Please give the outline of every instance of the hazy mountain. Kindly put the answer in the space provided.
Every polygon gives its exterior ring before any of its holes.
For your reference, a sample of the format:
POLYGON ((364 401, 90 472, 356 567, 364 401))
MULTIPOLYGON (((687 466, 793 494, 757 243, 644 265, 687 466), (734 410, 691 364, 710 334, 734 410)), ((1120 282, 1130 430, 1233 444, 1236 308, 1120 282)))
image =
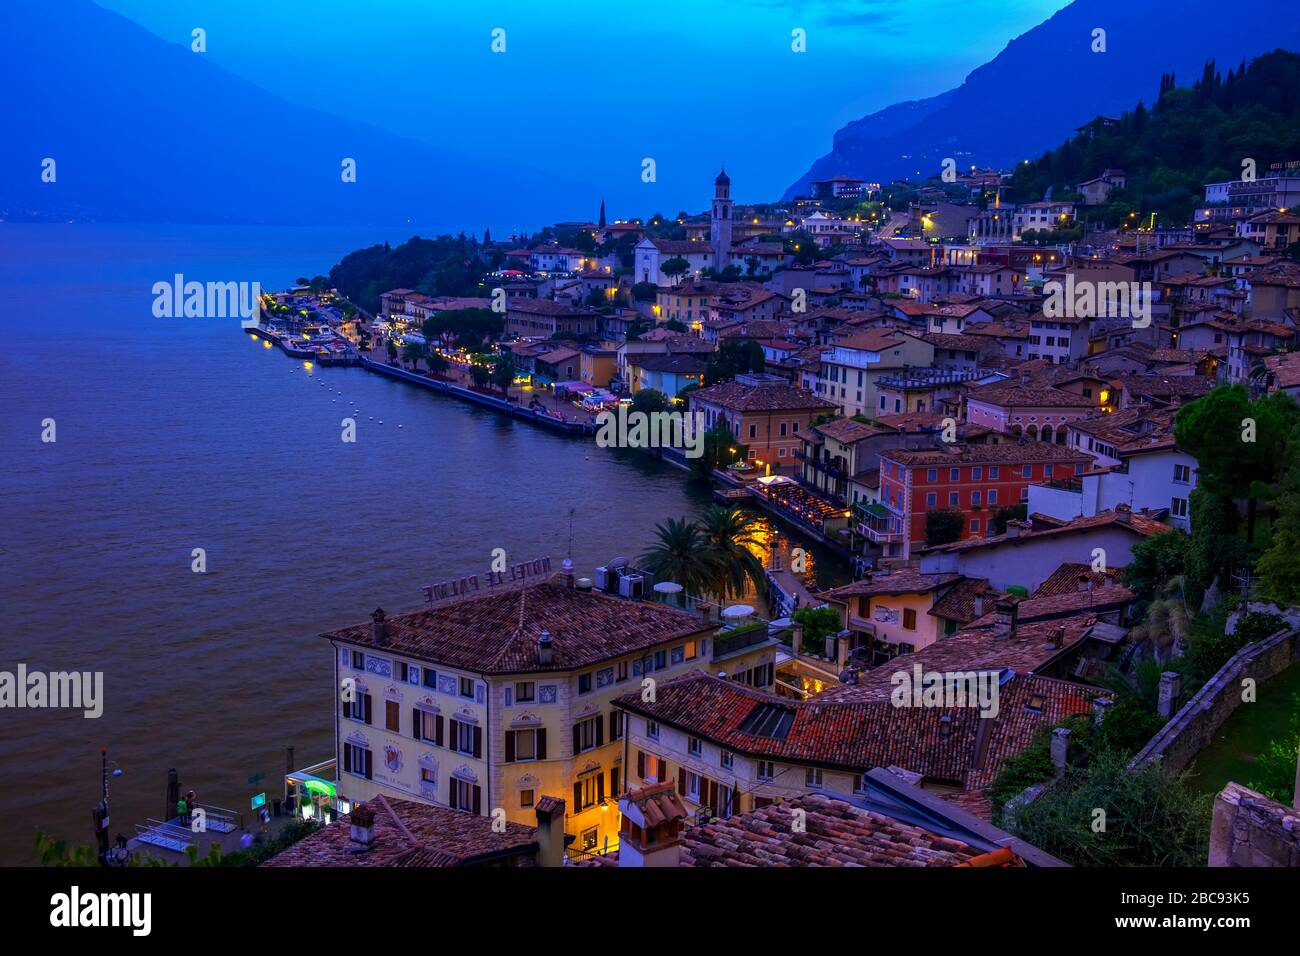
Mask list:
MULTIPOLYGON (((591 192, 529 169, 509 154, 497 165, 445 152, 368 125, 292 104, 214 65, 206 56, 165 41, 127 19, 84 0, 4 0, 0 5, 0 82, 6 102, 5 147, 0 153, 0 216, 10 219, 60 218, 157 221, 382 224, 410 223, 420 229, 496 226, 499 235, 518 223, 491 218, 511 209, 538 210, 540 196, 585 196, 591 192), (356 183, 344 183, 341 174, 345 157, 356 160, 356 183), (54 158, 57 181, 41 182, 42 162, 54 158)), ((365 70, 365 62, 340 60, 340 69, 365 70)))
POLYGON ((787 199, 807 189, 808 181, 833 175, 854 175, 885 182, 897 178, 935 175, 946 157, 956 158, 960 169, 973 165, 1009 166, 1061 144, 1074 129, 1099 114, 1118 114, 1143 99, 1149 106, 1157 93, 1161 74, 1173 70, 1181 84, 1198 78, 1206 61, 1213 58, 1224 72, 1244 59, 1278 48, 1300 49, 1300 17, 1235 15, 1218 0, 1165 0, 1159 3, 1135 3, 1130 0, 1078 0, 1010 43, 995 59, 973 71, 958 88, 932 99, 893 106, 845 126, 835 134, 832 152, 820 159, 787 191, 787 199), (1106 53, 1092 53, 1093 29, 1105 29, 1106 53), (913 122, 899 123, 910 114, 913 122))

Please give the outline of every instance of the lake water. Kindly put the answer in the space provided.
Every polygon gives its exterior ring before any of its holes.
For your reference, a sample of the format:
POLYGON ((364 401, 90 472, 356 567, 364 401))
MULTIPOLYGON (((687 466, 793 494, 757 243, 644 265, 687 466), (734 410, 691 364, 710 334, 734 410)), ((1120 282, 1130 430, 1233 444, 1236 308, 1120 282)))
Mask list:
POLYGON ((243 334, 236 319, 153 318, 151 286, 178 273, 197 281, 258 281, 268 290, 323 272, 352 248, 407 236, 353 230, 0 224, 0 307, 6 335, 0 363, 0 670, 103 671, 105 710, 97 720, 69 710, 0 710, 0 775, 6 782, 0 831, 0 864, 29 863, 36 827, 78 843, 91 843, 90 810, 99 798, 101 745, 125 772, 111 782, 111 833, 134 835, 134 823, 162 815, 168 767, 204 801, 243 811, 254 789, 279 794, 289 745, 299 768, 332 755, 332 656, 319 632, 363 620, 377 605, 394 612, 420 604, 422 584, 487 568, 492 548, 505 548, 510 560, 566 555, 574 507, 572 556, 581 574, 617 555, 637 556, 650 542, 656 522, 694 512, 709 499, 680 472, 634 453, 614 453, 356 369, 309 369, 243 334), (358 410, 357 443, 340 441, 340 420, 358 410), (206 549, 207 574, 190 570, 194 548, 206 549), (57 441, 41 442, 43 420, 54 419, 57 441), (257 772, 266 776, 257 788, 244 782, 257 772))

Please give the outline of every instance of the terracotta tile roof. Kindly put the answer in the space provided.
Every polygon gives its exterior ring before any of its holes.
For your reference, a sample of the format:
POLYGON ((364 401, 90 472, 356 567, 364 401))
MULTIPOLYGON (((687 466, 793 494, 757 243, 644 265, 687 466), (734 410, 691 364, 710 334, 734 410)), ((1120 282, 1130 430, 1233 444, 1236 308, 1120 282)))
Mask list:
POLYGON ((1092 436, 1114 446, 1120 453, 1135 453, 1174 447, 1173 430, 1174 410, 1157 408, 1146 404, 1140 404, 1108 414, 1103 414, 1093 418, 1069 423, 1069 428, 1092 436))
POLYGON ((736 411, 770 411, 831 409, 837 406, 804 389, 795 387, 785 383, 757 385, 749 385, 734 381, 727 381, 690 392, 690 401, 692 405, 698 400, 736 411))
POLYGON ((1045 385, 999 382, 969 389, 968 400, 1009 408, 1016 407, 1091 408, 1097 407, 1096 401, 1076 393, 1045 385))
POLYGON ((864 423, 851 418, 840 418, 815 426, 812 430, 842 443, 851 443, 882 435, 895 433, 895 429, 874 423, 864 423))
POLYGON ((535 828, 507 821, 504 832, 494 832, 492 818, 392 797, 376 798, 365 805, 374 812, 374 841, 371 849, 363 853, 353 853, 351 837, 351 815, 345 815, 272 857, 261 865, 270 867, 353 867, 418 866, 459 867, 502 856, 535 854, 538 848, 535 828))
MULTIPOLYGON (((1005 534, 992 537, 967 539, 927 549, 929 553, 948 552, 959 552, 1008 544, 1015 546, 1050 536, 1083 533, 1099 528, 1123 526, 1144 537, 1171 530, 1169 526, 1145 514, 1120 510, 1101 512, 1093 516, 1075 518, 1067 522, 1036 527, 1031 530, 1021 530, 1018 535, 1012 536, 1005 534)), ((1030 517, 1037 525, 1044 516, 1034 515, 1030 517)))
POLYGON ((1095 589, 1122 581, 1123 568, 1109 568, 1104 572, 1094 572, 1088 563, 1067 562, 1062 564, 1046 579, 1039 586, 1031 597, 1047 597, 1080 591, 1082 581, 1088 581, 1095 589))
POLYGON ((670 779, 663 782, 632 791, 624 798, 637 808, 648 826, 652 826, 673 820, 686 819, 688 812, 677 791, 676 785, 670 779))
POLYGON ((955 573, 923 573, 917 568, 909 566, 884 573, 869 574, 861 580, 824 592, 820 595, 842 603, 861 596, 913 594, 928 593, 942 589, 962 580, 962 575, 955 573))
POLYGON ((1002 595, 983 578, 967 578, 960 581, 945 593, 930 609, 928 613, 936 617, 954 621, 960 624, 966 624, 983 614, 976 614, 976 597, 983 600, 983 609, 993 608, 994 602, 1002 595))
MULTIPOLYGON (((1097 615, 1126 607, 1137 599, 1136 594, 1112 578, 1101 575, 1105 583, 1087 590, 1072 590, 1031 597, 1019 601, 1017 613, 1020 624, 1084 615, 1097 615)), ((993 628, 995 621, 995 613, 990 606, 989 612, 968 624, 967 629, 993 628)))
POLYGON ((639 651, 663 643, 714 631, 691 614, 656 603, 618 598, 595 592, 567 588, 557 576, 520 588, 500 587, 494 591, 428 609, 424 608, 388 617, 386 644, 375 645, 371 623, 350 626, 323 634, 328 639, 481 673, 513 673, 572 670, 639 651), (553 662, 545 667, 538 661, 537 638, 546 629, 553 640, 553 662))
MULTIPOLYGON (((793 701, 698 671, 657 685, 655 701, 644 702, 638 692, 615 699, 617 706, 710 741, 735 753, 798 765, 811 765, 860 773, 878 767, 899 767, 935 781, 950 782, 968 789, 988 784, 1005 760, 1022 750, 1045 720, 1054 724, 1070 714, 1089 710, 1091 689, 1068 682, 1011 672, 1000 665, 925 669, 1002 671, 997 716, 982 717, 978 706, 898 707, 890 699, 895 673, 921 663, 922 653, 953 641, 949 638, 862 675, 874 676, 870 685, 847 685, 807 701, 793 701), (784 736, 763 736, 751 722, 760 710, 785 712, 790 717, 784 736)), ((996 641, 998 654, 985 655, 1005 660, 1015 648, 1015 639, 996 641)), ((1043 658, 1043 636, 1037 636, 1038 656, 1043 658)))
POLYGON ((953 866, 979 858, 983 851, 962 841, 821 794, 811 793, 799 797, 707 824, 688 828, 684 833, 681 852, 681 865, 699 867, 837 867, 842 866, 891 867, 953 866), (802 832, 792 832, 795 809, 804 811, 802 832))
POLYGON ((985 822, 990 822, 992 818, 992 803, 984 790, 962 790, 940 794, 940 798, 985 822))
POLYGON ((881 458, 894 460, 906 467, 953 466, 989 463, 1003 465, 1027 464, 1040 462, 1063 463, 1090 463, 1091 457, 1078 451, 1050 443, 1025 441, 1017 443, 981 444, 961 446, 946 446, 934 449, 916 450, 891 449, 881 453, 881 458))
POLYGON ((887 350, 903 345, 907 334, 897 329, 889 328, 873 328, 856 332, 834 343, 838 347, 874 352, 887 350))

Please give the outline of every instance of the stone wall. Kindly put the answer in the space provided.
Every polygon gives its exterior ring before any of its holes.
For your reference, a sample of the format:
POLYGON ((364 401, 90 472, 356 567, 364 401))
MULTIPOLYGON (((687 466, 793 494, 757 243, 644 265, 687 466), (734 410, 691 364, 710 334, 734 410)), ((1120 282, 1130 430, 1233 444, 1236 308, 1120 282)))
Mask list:
POLYGON ((1273 866, 1300 867, 1300 813, 1237 783, 1229 783, 1215 799, 1208 861, 1210 866, 1273 866))
POLYGON ((1223 724, 1242 703, 1242 680, 1251 678, 1260 683, 1280 673, 1300 660, 1300 629, 1288 629, 1239 650, 1174 716, 1133 759, 1129 768, 1137 769, 1149 763, 1159 762, 1168 773, 1178 773, 1187 768, 1223 724))

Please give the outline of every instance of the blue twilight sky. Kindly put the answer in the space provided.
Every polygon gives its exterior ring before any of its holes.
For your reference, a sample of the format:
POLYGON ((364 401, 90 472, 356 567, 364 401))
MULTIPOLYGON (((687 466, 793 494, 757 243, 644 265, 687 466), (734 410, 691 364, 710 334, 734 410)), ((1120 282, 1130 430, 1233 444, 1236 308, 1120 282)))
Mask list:
POLYGON ((211 61, 289 100, 374 124, 463 153, 496 157, 518 156, 569 180, 599 184, 612 218, 704 209, 719 162, 725 161, 739 201, 774 199, 819 156, 829 151, 833 132, 847 122, 899 101, 927 97, 958 85, 968 72, 996 55, 1008 42, 1068 4, 1063 0, 794 0, 662 0, 544 3, 533 0, 497 0, 493 3, 434 0, 97 0, 166 39, 189 46, 191 29, 204 27, 211 61), (639 179, 643 156, 657 160, 661 188, 648 191, 639 179), (498 26, 507 30, 505 55, 490 53, 490 32, 498 26), (807 53, 791 52, 791 30, 806 30, 807 53))

